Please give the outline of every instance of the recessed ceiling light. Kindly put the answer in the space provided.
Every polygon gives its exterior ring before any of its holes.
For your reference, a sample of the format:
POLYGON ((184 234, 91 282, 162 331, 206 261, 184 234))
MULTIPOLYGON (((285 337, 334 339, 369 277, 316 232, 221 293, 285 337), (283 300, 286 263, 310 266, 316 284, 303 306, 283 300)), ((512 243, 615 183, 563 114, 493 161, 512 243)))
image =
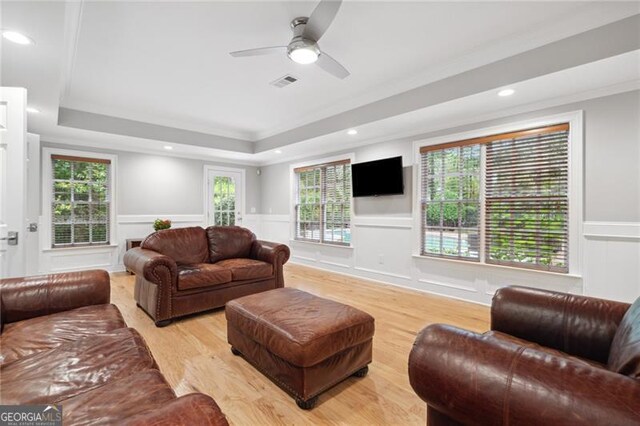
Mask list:
POLYGON ((27 107, 26 110, 29 113, 38 113, 41 111, 33 107, 27 107))
POLYGON ((277 149, 274 151, 276 154, 280 154, 283 152, 281 150, 277 149))
POLYGON ((347 131, 347 134, 350 135, 354 135, 358 134, 358 131, 355 129, 351 129, 347 131))
POLYGON ((498 96, 503 97, 505 97, 513 95, 515 92, 515 90, 511 89, 504 89, 498 92, 498 96))
POLYGON ((163 149, 168 150, 173 150, 173 147, 168 145, 167 145, 163 147, 165 148, 163 149))
POLYGON ((29 37, 21 33, 15 31, 7 30, 3 30, 2 33, 3 38, 12 42, 23 45, 32 45, 36 43, 29 37))

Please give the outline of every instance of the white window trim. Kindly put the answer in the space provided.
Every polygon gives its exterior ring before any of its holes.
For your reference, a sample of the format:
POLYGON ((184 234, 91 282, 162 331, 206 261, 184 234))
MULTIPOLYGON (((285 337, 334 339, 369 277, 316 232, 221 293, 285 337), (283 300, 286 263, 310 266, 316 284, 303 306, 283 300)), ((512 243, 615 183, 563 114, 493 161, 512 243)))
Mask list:
POLYGON ((43 251, 58 250, 92 250, 118 247, 117 236, 117 220, 116 215, 117 209, 116 202, 117 198, 116 196, 117 156, 115 155, 74 150, 51 148, 43 148, 42 163, 42 224, 44 225, 41 234, 41 247, 43 251), (51 159, 52 155, 61 155, 82 157, 105 160, 110 160, 110 214, 110 220, 109 227, 110 231, 109 240, 109 244, 101 245, 89 245, 85 246, 52 248, 51 231, 51 211, 53 176, 52 163, 51 159))
MULTIPOLYGON (((426 259, 438 262, 448 262, 455 261, 480 267, 507 268, 514 270, 562 276, 580 277, 583 269, 583 232, 582 228, 583 220, 583 149, 584 143, 583 120, 583 110, 570 112, 468 131, 460 133, 414 141, 413 146, 413 151, 415 155, 414 168, 413 219, 414 229, 419 231, 414 233, 413 252, 413 258, 426 259), (420 148, 459 140, 463 140, 495 134, 511 132, 531 128, 543 127, 560 123, 569 123, 570 127, 568 143, 569 147, 569 246, 569 269, 568 273, 545 271, 509 266, 486 264, 482 256, 479 262, 470 262, 421 255, 421 233, 422 233, 420 196, 421 192, 421 160, 420 148)), ((484 240, 480 243, 484 247, 484 240)))
POLYGON ((355 216, 354 211, 354 198, 352 194, 350 204, 350 213, 351 241, 349 245, 342 245, 318 242, 298 240, 295 237, 296 218, 295 203, 297 195, 296 190, 296 179, 295 168, 314 166, 338 161, 349 160, 352 165, 355 161, 355 153, 351 152, 346 154, 316 159, 290 165, 290 188, 289 192, 291 196, 290 201, 290 242, 295 243, 304 243, 322 246, 346 248, 353 248, 354 244, 353 220, 355 216))

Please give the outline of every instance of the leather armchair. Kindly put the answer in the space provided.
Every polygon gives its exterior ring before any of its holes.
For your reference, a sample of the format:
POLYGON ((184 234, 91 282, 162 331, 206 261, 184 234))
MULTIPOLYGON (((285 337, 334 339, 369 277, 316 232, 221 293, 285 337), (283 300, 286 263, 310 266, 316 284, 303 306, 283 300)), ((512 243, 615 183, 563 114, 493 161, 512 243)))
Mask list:
POLYGON ((137 303, 154 321, 157 326, 166 326, 175 318, 224 306, 226 302, 239 297, 284 286, 283 267, 291 254, 287 245, 258 240, 250 230, 235 226, 213 226, 206 229, 200 227, 180 228, 160 231, 152 234, 143 241, 140 247, 129 250, 125 253, 124 262, 128 270, 136 274, 134 295, 137 303))
POLYGON ((623 303, 561 293, 517 287, 499 289, 493 300, 491 312, 491 331, 479 334, 444 325, 430 325, 419 333, 409 358, 409 376, 412 387, 427 404, 427 420, 430 425, 510 424, 617 425, 640 424, 640 299, 632 306, 623 303))

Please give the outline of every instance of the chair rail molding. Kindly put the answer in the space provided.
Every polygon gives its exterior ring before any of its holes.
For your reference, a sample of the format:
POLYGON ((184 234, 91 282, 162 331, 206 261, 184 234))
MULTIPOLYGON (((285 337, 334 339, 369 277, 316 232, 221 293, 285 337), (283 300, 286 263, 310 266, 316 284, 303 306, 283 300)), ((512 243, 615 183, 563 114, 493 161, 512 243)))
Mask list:
POLYGON ((629 239, 640 240, 640 222, 617 222, 595 221, 585 221, 583 225, 583 233, 586 239, 629 239))

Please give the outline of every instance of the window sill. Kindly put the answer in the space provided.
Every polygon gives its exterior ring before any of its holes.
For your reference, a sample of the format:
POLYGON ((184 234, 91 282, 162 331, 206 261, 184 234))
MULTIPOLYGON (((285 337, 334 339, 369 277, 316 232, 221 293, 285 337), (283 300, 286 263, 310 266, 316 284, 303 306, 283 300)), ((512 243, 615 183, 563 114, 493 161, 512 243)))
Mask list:
POLYGON ((353 249, 353 245, 343 245, 329 244, 302 240, 290 239, 289 242, 292 243, 296 243, 307 244, 315 246, 329 247, 336 248, 349 249, 353 249))
POLYGON ((118 248, 118 245, 112 244, 107 245, 83 246, 68 247, 48 248, 42 249, 42 252, 52 252, 73 251, 96 250, 113 249, 118 248))
POLYGON ((542 274, 549 276, 562 277, 566 277, 574 279, 581 279, 583 275, 577 274, 556 272, 514 267, 510 266, 497 265, 485 263, 460 260, 425 256, 418 254, 413 254, 412 257, 418 259, 440 262, 445 262, 475 267, 498 269, 516 272, 515 271, 527 273, 542 274))

